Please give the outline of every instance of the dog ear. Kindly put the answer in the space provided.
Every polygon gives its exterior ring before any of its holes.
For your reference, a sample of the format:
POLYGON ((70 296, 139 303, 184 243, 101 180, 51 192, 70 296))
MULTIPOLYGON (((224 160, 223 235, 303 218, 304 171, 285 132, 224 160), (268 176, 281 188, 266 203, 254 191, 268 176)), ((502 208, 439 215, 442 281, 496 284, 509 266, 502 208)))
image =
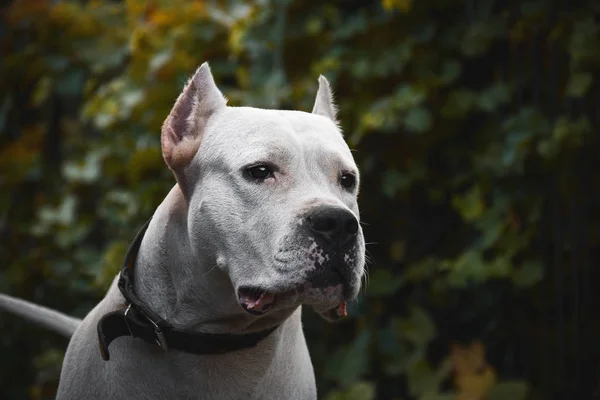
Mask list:
POLYGON ((337 123, 336 117, 337 113, 337 109, 335 105, 331 88, 329 83, 327 79, 322 75, 320 75, 319 80, 319 86, 315 102, 312 113, 324 116, 328 118, 337 123))
POLYGON ((176 172, 187 165, 197 152, 208 119, 219 109, 226 107, 226 100, 215 84, 209 65, 205 62, 198 68, 193 76, 187 83, 162 127, 161 138, 161 143, 163 158, 170 169, 176 172))

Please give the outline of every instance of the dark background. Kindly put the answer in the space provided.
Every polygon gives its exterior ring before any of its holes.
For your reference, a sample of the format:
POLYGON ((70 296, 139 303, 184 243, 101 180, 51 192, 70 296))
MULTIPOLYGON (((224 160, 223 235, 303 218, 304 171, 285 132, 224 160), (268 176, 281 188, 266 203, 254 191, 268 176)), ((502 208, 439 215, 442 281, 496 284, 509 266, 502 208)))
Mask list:
MULTIPOLYGON (((329 326, 307 308, 305 329, 317 375, 320 397, 328 400, 397 399, 441 400, 600 399, 600 328, 598 319, 599 201, 598 161, 600 117, 600 7, 597 2, 457 0, 219 1, 63 1, 25 0, 2 3, 0 18, 0 290, 82 317, 102 296, 118 269, 128 243, 175 182, 160 156, 159 129, 184 82, 202 62, 209 61, 218 84, 233 105, 311 110, 319 73, 328 76, 336 92, 342 128, 363 173, 360 202, 370 257, 368 285, 344 322, 329 326)), ((0 313, 0 397, 4 399, 51 399, 54 393, 67 340, 12 316, 0 313)))

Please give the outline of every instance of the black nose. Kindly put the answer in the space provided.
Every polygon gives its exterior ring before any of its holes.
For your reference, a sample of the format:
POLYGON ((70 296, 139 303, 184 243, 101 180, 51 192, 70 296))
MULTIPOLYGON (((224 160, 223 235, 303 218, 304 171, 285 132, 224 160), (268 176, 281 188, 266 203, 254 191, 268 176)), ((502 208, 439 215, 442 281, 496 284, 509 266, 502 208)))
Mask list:
POLYGON ((343 245, 354 239, 358 231, 359 226, 356 217, 350 211, 340 208, 327 206, 317 208, 311 211, 307 216, 308 224, 313 231, 332 243, 343 245))

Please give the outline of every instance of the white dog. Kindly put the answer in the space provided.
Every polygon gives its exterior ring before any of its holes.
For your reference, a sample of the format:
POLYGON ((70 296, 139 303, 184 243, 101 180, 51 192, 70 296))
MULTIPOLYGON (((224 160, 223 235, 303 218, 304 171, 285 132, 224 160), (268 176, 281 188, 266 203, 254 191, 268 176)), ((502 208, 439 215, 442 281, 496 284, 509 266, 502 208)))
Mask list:
POLYGON ((81 321, 11 297, 0 296, 0 306, 33 319, 72 337, 64 360, 57 399, 316 399, 315 377, 301 325, 301 304, 311 305, 329 320, 346 315, 345 303, 358 295, 364 268, 364 242, 357 203, 359 171, 336 123, 336 113, 327 79, 321 76, 313 113, 227 106, 205 62, 188 82, 163 126, 161 140, 163 157, 178 181, 132 244, 123 268, 102 301, 81 321))

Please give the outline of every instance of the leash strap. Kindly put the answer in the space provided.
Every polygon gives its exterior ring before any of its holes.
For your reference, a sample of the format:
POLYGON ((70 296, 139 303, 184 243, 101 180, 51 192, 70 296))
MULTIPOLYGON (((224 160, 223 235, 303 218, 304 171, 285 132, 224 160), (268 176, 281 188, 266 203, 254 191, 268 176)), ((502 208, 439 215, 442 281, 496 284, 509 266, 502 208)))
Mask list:
POLYGON ((258 332, 240 335, 193 332, 177 329, 163 319, 142 303, 135 293, 133 276, 134 266, 141 243, 151 220, 148 220, 136 235, 126 254, 118 283, 118 287, 128 303, 127 307, 106 314, 98 321, 97 328, 101 357, 106 361, 110 360, 109 346, 115 339, 125 336, 141 339, 150 344, 157 345, 165 350, 174 349, 189 353, 201 355, 222 354, 256 346, 262 340, 276 330, 278 326, 258 332))

